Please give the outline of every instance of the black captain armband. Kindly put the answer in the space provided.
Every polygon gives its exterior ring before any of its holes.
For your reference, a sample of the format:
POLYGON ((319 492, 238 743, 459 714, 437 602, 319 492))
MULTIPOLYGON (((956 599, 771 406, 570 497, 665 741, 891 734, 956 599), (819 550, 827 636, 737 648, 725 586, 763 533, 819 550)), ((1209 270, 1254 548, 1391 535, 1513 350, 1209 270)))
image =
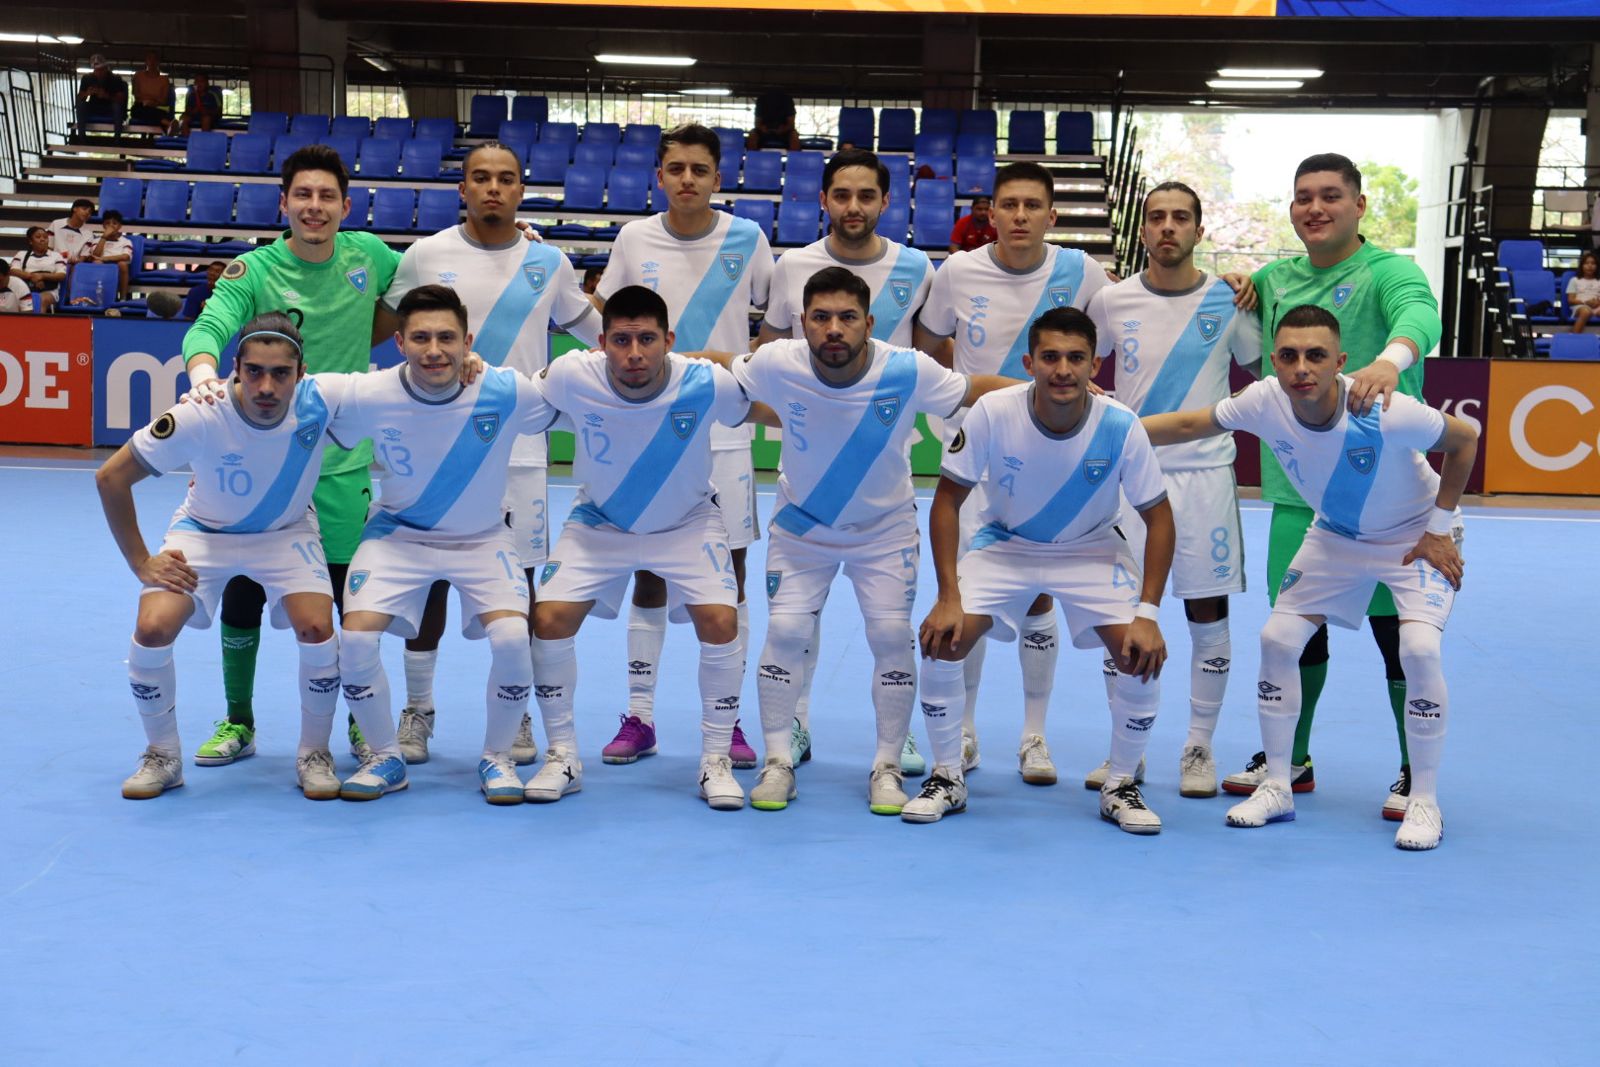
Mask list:
POLYGON ((964 430, 959 430, 947 450, 948 453, 953 454, 963 450, 966 443, 964 430))
POLYGON ((169 438, 176 429, 176 422, 171 412, 162 414, 151 426, 150 431, 154 438, 162 440, 169 438))

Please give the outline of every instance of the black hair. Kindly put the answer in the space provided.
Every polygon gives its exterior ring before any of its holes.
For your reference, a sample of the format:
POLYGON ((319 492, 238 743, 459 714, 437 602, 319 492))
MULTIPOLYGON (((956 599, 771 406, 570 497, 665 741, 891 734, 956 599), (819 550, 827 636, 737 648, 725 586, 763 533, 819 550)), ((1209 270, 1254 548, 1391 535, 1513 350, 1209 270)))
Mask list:
POLYGON ((1097 352, 1097 330, 1091 318, 1081 310, 1069 306, 1051 308, 1029 325, 1028 346, 1030 353, 1038 347, 1040 336, 1045 330, 1082 336, 1088 341, 1091 355, 1097 352))
POLYGON ((992 189, 996 195, 1003 186, 1011 182, 1024 181, 1038 183, 1044 187, 1046 204, 1054 204, 1054 180, 1049 171, 1039 164, 1034 162, 1023 161, 1009 163, 999 169, 995 174, 992 189))
POLYGON ((606 299, 602 315, 602 331, 608 331, 616 319, 653 319, 658 322, 663 332, 670 330, 668 309, 664 300, 656 291, 644 286, 632 285, 623 287, 606 299))
POLYGON ((287 194, 295 177, 303 171, 326 171, 336 176, 342 198, 348 196, 349 182, 349 172, 337 151, 326 145, 317 144, 304 146, 292 153, 282 166, 281 177, 281 191, 287 194))
POLYGON ((48 229, 43 226, 35 225, 27 228, 25 235, 26 239, 30 241, 36 232, 40 232, 49 233, 48 229))
POLYGON ((1324 308, 1310 304, 1303 304, 1292 308, 1280 318, 1274 331, 1274 336, 1284 328, 1326 328, 1332 332, 1336 340, 1340 337, 1340 326, 1336 317, 1324 308))
POLYGON ((240 332, 240 341, 235 358, 236 365, 244 359, 246 346, 250 344, 291 343, 298 362, 303 362, 303 341, 296 323, 285 310, 274 310, 259 314, 244 325, 240 332))
POLYGON ((864 313, 870 312, 871 292, 866 282, 853 272, 841 266, 831 266, 818 271, 807 280, 803 289, 803 308, 808 308, 815 296, 826 293, 846 293, 857 299, 864 313))
POLYGON ((452 287, 436 284, 429 284, 416 287, 405 294, 396 309, 403 334, 410 316, 418 312, 431 311, 446 311, 454 314, 464 334, 468 327, 467 311, 456 291, 452 287))
POLYGON ((76 198, 71 205, 71 209, 76 210, 80 208, 87 208, 92 212, 95 206, 93 201, 87 198, 76 198))
POLYGON ((462 166, 463 173, 467 172, 470 168, 473 157, 481 152, 489 150, 498 150, 506 152, 515 160, 519 179, 524 170, 524 161, 515 149, 497 140, 490 140, 478 144, 471 148, 463 159, 462 166))
POLYGON ((1346 156, 1336 153, 1320 153, 1308 157, 1300 162, 1294 176, 1296 183, 1304 174, 1330 171, 1338 173, 1342 180, 1358 195, 1362 190, 1362 175, 1354 163, 1346 156))
POLYGON ((865 149, 853 148, 842 150, 834 154, 824 167, 821 188, 826 193, 838 171, 847 167, 866 167, 876 172, 879 191, 887 197, 890 190, 890 172, 875 153, 865 149))
POLYGON ((674 144, 687 147, 696 145, 706 148, 716 165, 720 167, 721 151, 721 142, 715 132, 700 124, 691 123, 678 126, 663 133, 658 145, 657 158, 664 161, 668 151, 674 144))
POLYGON ((102 215, 102 222, 107 222, 113 219, 119 223, 125 222, 123 215, 118 209, 107 209, 102 215))
POLYGON ((1141 206, 1141 218, 1148 212, 1150 197, 1161 192, 1177 192, 1186 194, 1194 201, 1194 219, 1197 226, 1201 225, 1202 217, 1202 207, 1200 198, 1194 190, 1183 182, 1175 181, 1167 181, 1159 184, 1149 190, 1141 206))

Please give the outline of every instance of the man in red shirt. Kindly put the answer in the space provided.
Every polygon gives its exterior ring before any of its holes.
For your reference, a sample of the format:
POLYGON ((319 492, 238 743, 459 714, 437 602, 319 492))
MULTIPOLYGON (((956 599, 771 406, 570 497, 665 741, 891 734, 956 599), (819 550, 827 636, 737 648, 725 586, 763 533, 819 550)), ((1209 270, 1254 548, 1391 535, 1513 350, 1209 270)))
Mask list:
POLYGON ((951 233, 949 249, 951 253, 974 249, 996 241, 997 235, 991 219, 991 200, 989 196, 980 195, 973 198, 970 212, 957 221, 951 233))

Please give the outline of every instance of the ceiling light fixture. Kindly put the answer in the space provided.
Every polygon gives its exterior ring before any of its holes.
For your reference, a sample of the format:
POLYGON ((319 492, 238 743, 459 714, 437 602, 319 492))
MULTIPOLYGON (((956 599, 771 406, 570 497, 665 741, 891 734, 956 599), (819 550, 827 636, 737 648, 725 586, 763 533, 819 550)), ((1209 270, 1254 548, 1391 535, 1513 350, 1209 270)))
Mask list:
POLYGON ((689 88, 682 91, 683 95, 692 96, 723 97, 731 96, 732 92, 730 88, 689 88))
POLYGON ((612 53, 598 53, 593 57, 600 63, 651 66, 684 67, 693 66, 696 62, 695 57, 612 53))
POLYGON ((1213 89, 1248 90, 1293 90, 1301 88, 1305 82, 1298 80, 1240 79, 1216 78, 1208 80, 1206 84, 1213 89))
POLYGON ((1324 73, 1322 70, 1313 68, 1233 68, 1221 68, 1217 73, 1219 77, 1241 79, 1312 79, 1321 77, 1324 73))

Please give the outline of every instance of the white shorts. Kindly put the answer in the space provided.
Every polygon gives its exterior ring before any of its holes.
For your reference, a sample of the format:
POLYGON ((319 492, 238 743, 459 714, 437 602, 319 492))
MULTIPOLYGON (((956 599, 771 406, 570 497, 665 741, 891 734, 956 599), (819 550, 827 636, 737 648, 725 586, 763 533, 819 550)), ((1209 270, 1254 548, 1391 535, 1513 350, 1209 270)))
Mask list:
MULTIPOLYGON (((1163 478, 1173 513, 1177 539, 1168 587, 1174 597, 1189 600, 1243 593, 1246 587, 1241 527, 1233 469, 1229 465, 1193 470, 1164 472, 1163 478)), ((1146 528, 1142 518, 1123 496, 1121 528, 1135 559, 1143 562, 1146 528)))
MULTIPOLYGON (((307 593, 334 596, 318 529, 309 514, 297 523, 279 530, 252 534, 228 534, 179 529, 168 530, 160 550, 181 550, 189 566, 198 573, 198 585, 190 595, 196 608, 184 625, 196 630, 211 627, 224 587, 233 576, 244 575, 261 585, 265 591, 273 628, 289 629, 289 620, 281 602, 286 595, 307 593)), ((159 587, 145 586, 140 595, 162 591, 159 587)))
POLYGON ((1032 602, 1042 593, 1058 600, 1075 648, 1104 648, 1095 627, 1131 623, 1142 589, 1142 575, 1124 539, 1114 531, 1107 531, 1090 543, 1071 546, 1018 546, 1015 541, 995 541, 968 552, 957 565, 963 610, 966 614, 991 616, 994 625, 988 636, 1004 641, 1014 640, 1032 602))
MULTIPOLYGON (((1355 541, 1312 525, 1293 558, 1281 584, 1274 611, 1301 616, 1325 616, 1329 622, 1352 630, 1361 627, 1376 584, 1383 583, 1393 595, 1399 620, 1428 622, 1443 631, 1457 593, 1445 577, 1421 559, 1405 566, 1401 562, 1426 530, 1426 520, 1383 541, 1355 541)), ((1458 546, 1462 540, 1459 526, 1454 532, 1458 546)))
POLYGON ((851 548, 815 545, 775 527, 769 530, 766 579, 769 613, 814 613, 822 609, 834 578, 841 567, 852 583, 863 617, 902 616, 909 618, 916 594, 921 542, 914 532, 909 540, 894 544, 875 542, 851 548))
POLYGON ((722 511, 728 546, 732 549, 746 548, 760 537, 758 521, 752 456, 749 447, 739 450, 712 451, 711 479, 718 503, 722 511))
POLYGON ((545 601, 578 603, 594 600, 593 615, 603 619, 616 619, 633 572, 646 569, 666 582, 670 620, 686 622, 688 605, 737 605, 737 583, 720 511, 708 503, 679 528, 653 533, 632 533, 604 527, 591 527, 569 518, 539 576, 538 598, 545 601))
POLYGON ((509 531, 502 529, 483 542, 418 542, 389 537, 362 539, 351 563, 344 598, 344 612, 371 611, 393 616, 386 631, 408 639, 416 636, 430 588, 438 580, 448 581, 460 599, 463 635, 470 640, 486 636, 478 617, 486 613, 505 611, 528 615, 530 604, 529 588, 509 531))
POLYGON ((509 469, 503 506, 508 516, 509 526, 523 570, 538 570, 548 558, 549 546, 547 504, 547 468, 513 465, 509 469))

